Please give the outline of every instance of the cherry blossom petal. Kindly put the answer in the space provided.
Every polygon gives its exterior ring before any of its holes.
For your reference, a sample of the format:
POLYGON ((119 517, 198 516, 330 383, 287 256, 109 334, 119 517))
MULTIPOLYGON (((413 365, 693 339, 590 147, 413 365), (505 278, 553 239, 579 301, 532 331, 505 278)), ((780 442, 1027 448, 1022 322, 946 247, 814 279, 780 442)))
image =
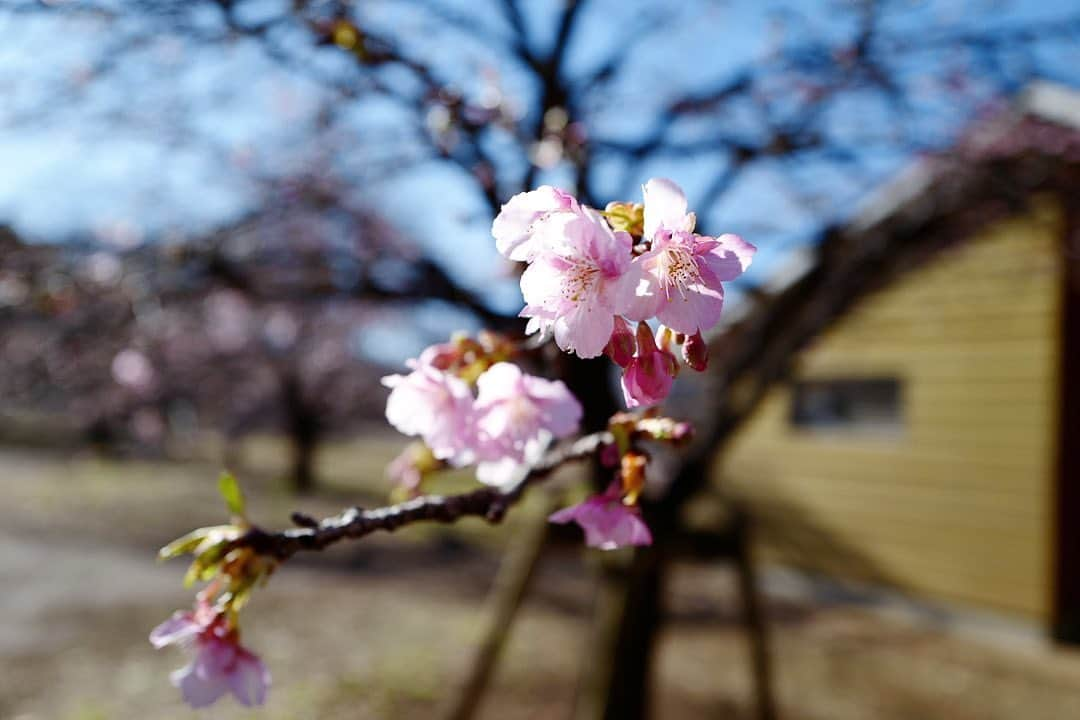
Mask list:
POLYGON ((756 248, 735 235, 731 234, 725 234, 716 239, 716 245, 705 252, 698 253, 698 262, 708 267, 717 282, 722 281, 726 282, 736 279, 748 269, 756 252, 756 248))
POLYGON ((235 665, 228 675, 228 684, 237 700, 243 705, 248 707, 262 705, 265 701, 267 690, 270 683, 270 674, 260 659, 249 652, 244 651, 238 655, 235 665))
POLYGON ((596 545, 602 549, 614 549, 619 547, 636 546, 645 546, 653 544, 651 532, 646 523, 635 513, 628 512, 621 515, 606 537, 602 539, 596 538, 602 544, 596 545))
POLYGON ((577 431, 583 414, 582 407, 564 383, 526 375, 522 381, 526 395, 539 407, 542 413, 542 423, 545 430, 549 431, 556 437, 565 437, 577 431))
POLYGON ((195 621, 193 613, 189 611, 177 611, 172 617, 160 624, 151 631, 149 639, 154 648, 160 649, 169 645, 185 643, 191 640, 203 630, 202 626, 195 621))
POLYGON ((180 690, 184 702, 194 709, 202 708, 211 705, 224 695, 229 689, 228 681, 224 675, 203 675, 196 671, 197 662, 194 661, 188 665, 170 674, 171 683, 180 690))
POLYGON ((523 459, 519 460, 512 457, 504 457, 498 460, 481 462, 477 465, 476 476, 479 481, 490 486, 506 488, 512 485, 520 479, 527 468, 539 461, 550 442, 551 433, 542 432, 539 437, 527 444, 523 459))
POLYGON ((582 503, 556 512, 549 516, 549 522, 561 524, 575 522, 584 530, 587 546, 607 550, 628 546, 648 545, 652 543, 652 534, 636 510, 626 506, 617 498, 605 494, 591 497, 582 503))
POLYGON ((672 231, 685 229, 687 214, 687 201, 684 193, 677 184, 667 178, 652 178, 643 186, 644 204, 644 237, 651 240, 662 226, 672 231))
POLYGON ((558 309, 566 305, 563 290, 566 274, 570 271, 569 264, 561 257, 548 255, 540 258, 529 265, 521 275, 520 285, 526 305, 520 316, 531 317, 542 312, 553 320, 558 309))
POLYGON ((601 355, 614 329, 614 316, 611 312, 583 303, 567 314, 560 316, 554 324, 555 340, 557 345, 564 350, 574 352, 583 359, 593 358, 601 355))
POLYGON ((520 193, 512 197, 501 209, 492 226, 492 233, 496 241, 496 247, 501 254, 514 261, 530 261, 540 252, 542 242, 535 235, 536 223, 551 213, 576 209, 577 203, 569 194, 550 186, 542 186, 533 191, 520 193))
POLYGON ((618 282, 612 304, 616 312, 634 322, 649 319, 655 315, 662 300, 655 277, 645 270, 643 258, 636 258, 618 282))
POLYGON ((744 240, 738 235, 728 233, 720 236, 717 239, 723 249, 739 258, 744 273, 750 266, 757 249, 754 245, 744 240))
POLYGON ((709 330, 719 321, 723 306, 723 291, 718 281, 713 288, 700 284, 692 286, 684 295, 674 295, 662 302, 656 316, 665 325, 678 333, 693 334, 701 330, 709 330))
POLYGON ((505 457, 499 460, 479 462, 476 467, 476 477, 479 482, 494 487, 505 488, 514 482, 523 465, 511 457, 505 457))

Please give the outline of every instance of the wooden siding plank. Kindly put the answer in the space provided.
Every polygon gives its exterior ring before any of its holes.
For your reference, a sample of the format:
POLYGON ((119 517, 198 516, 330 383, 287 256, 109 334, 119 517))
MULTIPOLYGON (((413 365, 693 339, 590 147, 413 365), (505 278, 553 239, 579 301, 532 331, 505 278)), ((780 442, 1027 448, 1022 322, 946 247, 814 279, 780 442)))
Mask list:
POLYGON ((796 430, 788 423, 790 395, 786 387, 775 388, 734 440, 717 471, 719 486, 742 498, 761 514, 768 553, 818 569, 854 576, 877 569, 887 581, 930 596, 973 601, 1046 619, 1050 614, 1051 486, 1056 449, 1060 303, 1063 259, 1057 241, 1061 217, 1049 203, 1030 216, 1004 221, 867 299, 799 356, 796 371, 802 378, 896 377, 901 380, 902 427, 895 433, 866 434, 796 430))

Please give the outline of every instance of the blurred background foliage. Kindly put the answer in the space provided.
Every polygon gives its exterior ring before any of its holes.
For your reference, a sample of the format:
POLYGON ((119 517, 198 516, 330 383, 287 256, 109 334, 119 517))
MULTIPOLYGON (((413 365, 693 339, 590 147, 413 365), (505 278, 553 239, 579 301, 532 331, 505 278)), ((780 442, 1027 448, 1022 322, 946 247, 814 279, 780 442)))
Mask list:
POLYGON ((844 221, 863 194, 918 154, 947 148, 974 117, 992 112, 1033 78, 1073 80, 1080 19, 1066 3, 1007 2, 603 2, 289 2, 270 0, 7 1, 0 8, 7 43, 1 52, 0 220, 6 221, 0 294, 5 322, 0 355, 5 413, 46 411, 71 431, 100 443, 163 447, 169 437, 207 427, 232 438, 260 429, 288 430, 297 448, 296 483, 310 484, 306 447, 378 414, 373 365, 394 365, 449 330, 510 322, 518 301, 513 274, 494 253, 488 233, 491 216, 508 196, 544 182, 567 187, 592 204, 637 197, 642 179, 662 173, 686 185, 704 232, 738 232, 761 248, 752 273, 728 297, 732 308, 801 247, 814 244, 827 224, 844 221))
MULTIPOLYGON (((508 197, 544 182, 565 187, 589 204, 638 199, 640 183, 655 174, 674 178, 686 188, 703 233, 737 232, 760 247, 753 269, 728 294, 728 312, 736 319, 769 297, 770 282, 853 216, 866 194, 915 159, 949 151, 976 122, 999 113, 1033 79, 1080 83, 1080 11, 1072 3, 1030 0, 548 1, 502 0, 0 0, 0 403, 0 436, 16 445, 88 448, 141 461, 170 457, 266 467, 299 491, 311 490, 323 466, 329 492, 358 489, 342 477, 365 477, 366 492, 377 493, 386 444, 377 428, 385 399, 377 377, 455 329, 518 329, 516 271, 495 254, 489 233, 491 219, 508 197), (318 464, 319 443, 353 439, 345 456, 318 464)), ((602 370, 561 367, 587 396, 593 426, 614 407, 602 370)), ((746 414, 725 415, 692 388, 683 392, 687 414, 732 419, 704 436, 718 442, 736 429, 746 414)), ((11 467, 38 467, 21 455, 11 467)), ((38 487, 59 494, 63 480, 38 487)))

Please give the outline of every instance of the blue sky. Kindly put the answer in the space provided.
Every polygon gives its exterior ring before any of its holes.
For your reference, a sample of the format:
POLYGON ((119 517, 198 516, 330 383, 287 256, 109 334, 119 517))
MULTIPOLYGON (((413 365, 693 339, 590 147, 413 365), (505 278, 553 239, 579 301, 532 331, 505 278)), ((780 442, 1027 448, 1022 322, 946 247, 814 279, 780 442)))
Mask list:
MULTIPOLYGON (((385 100, 345 104, 309 74, 281 66, 251 39, 196 46, 181 37, 150 32, 138 17, 113 24, 69 14, 0 11, 0 218, 31 238, 52 242, 80 232, 145 242, 171 234, 195 235, 246 212, 256 196, 251 174, 283 175, 318 158, 354 184, 356 197, 387 215, 464 282, 506 309, 519 301, 513 280, 491 246, 488 217, 475 189, 453 168, 431 161, 405 165, 392 159, 407 156, 424 122, 385 100), (329 105, 336 110, 331 130, 317 135, 312 126, 329 105), (138 49, 120 56, 113 47, 134 36, 138 49), (95 63, 114 59, 108 69, 95 74, 95 63)), ((573 76, 594 67, 622 46, 629 61, 610 91, 588 101, 588 130, 593 137, 632 140, 649 132, 655 110, 672 98, 725 77, 748 64, 765 61, 777 47, 795 46, 807 38, 849 38, 855 21, 851 3, 834 0, 763 2, 748 0, 645 3, 665 25, 638 44, 611 29, 633 31, 647 12, 615 0, 592 0, 585 13, 566 68, 573 76)), ((791 248, 806 242, 822 222, 848 215, 867 191, 909 161, 908 155, 872 138, 866 129, 888 126, 890 109, 853 97, 849 107, 828 120, 831 131, 857 145, 866 174, 853 181, 826 159, 799 164, 764 163, 744 175, 713 208, 699 209, 706 231, 737 231, 762 248, 751 279, 761 280, 791 248)), ((495 49, 508 30, 500 15, 482 2, 443 0, 438 4, 492 36, 482 41, 451 29, 433 37, 440 25, 407 1, 373 0, 361 6, 365 23, 396 34, 409 52, 435 63, 470 96, 496 87, 524 109, 535 91, 528 76, 495 49)), ((1064 0, 938 0, 891 3, 883 30, 898 37, 1075 17, 1078 8, 1064 0)), ((643 165, 632 178, 619 163, 599 161, 594 172, 606 201, 654 175, 670 176, 686 187, 693 203, 726 161, 704 151, 690 158, 661 157, 643 165)), ((1016 77, 1036 68, 1039 75, 1074 84, 1080 81, 1080 50, 1075 43, 1037 43, 1016 77)), ((967 120, 945 95, 928 93, 918 129, 932 139, 946 137, 967 120)), ((309 71, 326 76, 348 75, 348 60, 334 50, 307 51, 304 36, 285 33, 280 46, 310 58, 309 71)), ((555 3, 525 2, 532 48, 550 46, 555 3)), ((901 68, 916 84, 940 71, 941 56, 922 55, 901 68)), ((681 123, 672 136, 692 140, 715 132, 715 120, 681 123)), ((732 130, 752 135, 757 129, 751 115, 726 119, 732 130)), ((282 2, 259 0, 249 4, 251 15, 273 16, 282 2)), ((504 180, 524 171, 522 163, 506 154, 500 173, 504 180)), ((191 23, 213 30, 221 21, 212 11, 192 15, 191 23)), ((540 179, 560 184, 567 178, 557 168, 540 179)))

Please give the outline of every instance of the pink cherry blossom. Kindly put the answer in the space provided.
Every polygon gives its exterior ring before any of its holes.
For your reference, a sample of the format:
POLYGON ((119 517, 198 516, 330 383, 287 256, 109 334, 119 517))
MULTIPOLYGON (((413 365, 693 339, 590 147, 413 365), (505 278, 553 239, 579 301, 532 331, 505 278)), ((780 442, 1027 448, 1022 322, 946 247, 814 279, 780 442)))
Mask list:
POLYGON ((577 431, 582 415, 582 407, 563 382, 526 375, 515 364, 500 362, 493 365, 477 379, 478 394, 475 404, 477 438, 476 455, 481 461, 477 469, 477 477, 485 483, 499 485, 509 481, 520 464, 537 461, 550 439, 566 437, 577 431))
POLYGON ((649 528, 641 518, 637 508, 625 505, 620 498, 616 484, 606 492, 592 497, 583 502, 556 512, 549 517, 550 522, 562 524, 575 522, 585 531, 586 545, 604 550, 610 550, 628 546, 652 545, 652 537, 649 528))
POLYGON ((237 630, 228 627, 224 614, 215 611, 205 600, 198 600, 195 611, 178 612, 154 629, 150 635, 150 641, 157 649, 173 644, 194 650, 194 657, 188 665, 173 672, 170 677, 173 684, 180 689, 184 701, 195 709, 209 706, 229 691, 245 706, 262 705, 270 682, 269 673, 259 658, 239 643, 237 630))
POLYGON ((668 352, 657 347, 652 333, 647 324, 639 323, 637 335, 637 351, 624 370, 621 383, 625 401, 629 408, 651 405, 661 402, 670 392, 677 369, 675 358, 668 352))
POLYGON ((650 250, 634 260, 634 267, 628 275, 634 277, 636 302, 626 313, 633 319, 643 319, 653 314, 674 331, 691 335, 712 328, 719 320, 723 305, 723 282, 734 280, 750 266, 756 248, 735 235, 727 234, 714 238, 693 233, 696 217, 688 211, 685 196, 677 185, 669 180, 657 178, 649 181, 643 188, 645 199, 644 224, 645 238, 652 242, 650 250))
POLYGON ((492 233, 495 238, 498 251, 507 258, 518 261, 531 261, 540 252, 542 243, 534 239, 535 228, 538 222, 557 212, 578 212, 579 208, 577 201, 569 194, 559 189, 544 185, 535 190, 514 195, 502 208, 492 225, 492 233))
POLYGON ((580 213, 559 213, 551 215, 539 226, 535 238, 543 242, 543 248, 522 275, 521 287, 527 305, 520 316, 530 318, 527 331, 553 331, 556 344, 564 350, 576 352, 582 358, 596 357, 602 353, 614 329, 614 318, 623 312, 621 300, 625 294, 623 276, 630 267, 632 240, 626 232, 614 232, 598 214, 584 207, 580 213))
POLYGON ((429 365, 420 364, 413 361, 413 372, 407 375, 393 375, 382 378, 382 384, 392 389, 387 401, 386 416, 389 423, 405 435, 422 437, 436 458, 463 466, 473 460, 472 446, 474 442, 473 397, 468 385, 461 379, 429 365))
POLYGON ((713 328, 720 319, 724 296, 722 282, 733 280, 743 273, 750 263, 756 248, 734 235, 727 234, 715 239, 683 231, 671 234, 661 230, 654 238, 651 250, 637 260, 656 280, 659 300, 656 315, 660 321, 677 332, 692 334, 713 328))
POLYGON ((230 691, 241 704, 250 707, 264 704, 270 680, 269 673, 259 658, 235 641, 210 635, 196 640, 196 657, 186 666, 173 672, 170 677, 173 684, 180 689, 183 699, 194 709, 208 706, 230 691))

